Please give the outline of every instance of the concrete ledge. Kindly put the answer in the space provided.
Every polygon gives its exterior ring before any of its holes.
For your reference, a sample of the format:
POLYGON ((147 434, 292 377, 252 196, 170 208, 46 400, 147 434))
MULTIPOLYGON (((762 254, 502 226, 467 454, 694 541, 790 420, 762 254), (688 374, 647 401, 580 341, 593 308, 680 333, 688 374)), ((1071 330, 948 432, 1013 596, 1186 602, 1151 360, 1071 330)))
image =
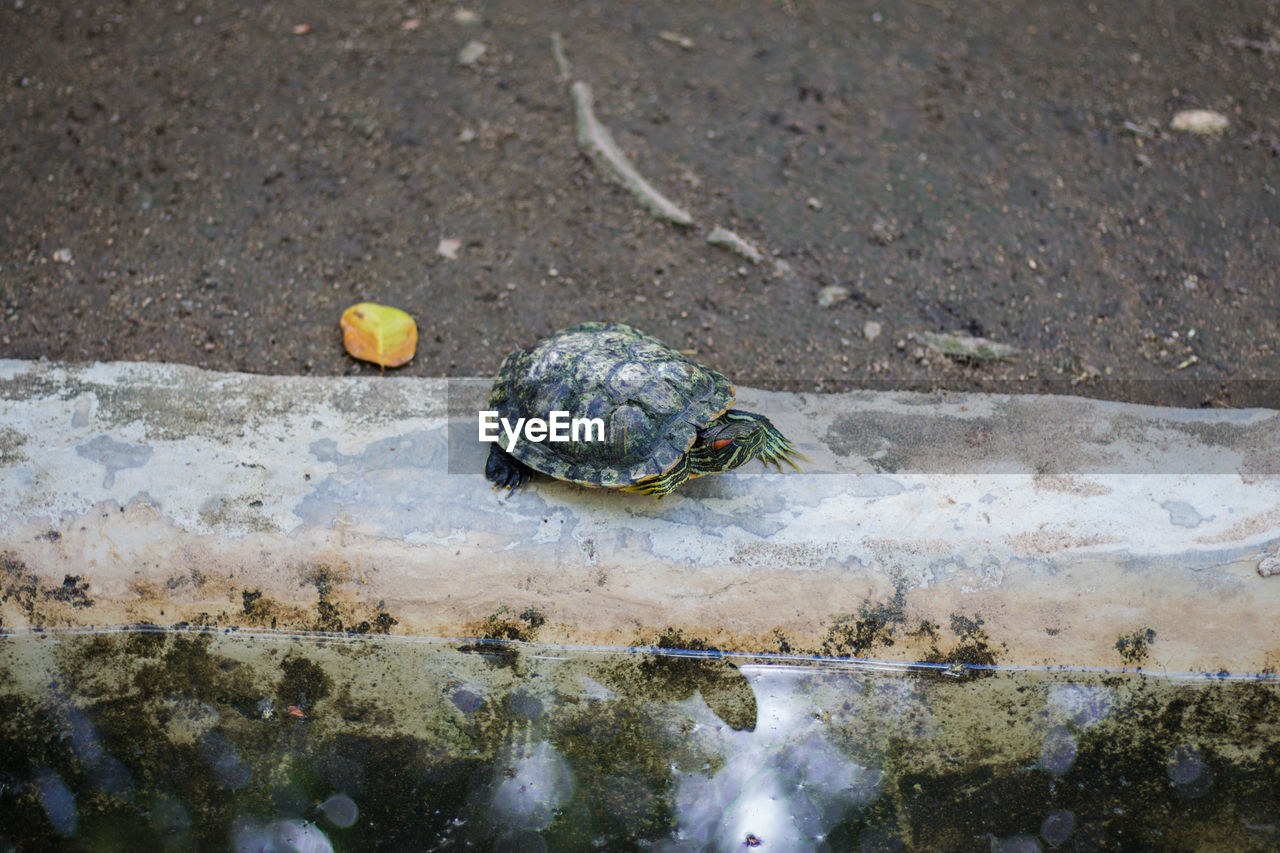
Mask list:
POLYGON ((760 467, 701 479, 664 501, 543 481, 516 495, 494 492, 481 475, 483 456, 467 406, 489 383, 405 378, 302 378, 216 373, 175 365, 113 363, 82 365, 0 361, 0 533, 3 628, 150 623, 505 637, 623 646, 677 630, 727 650, 804 651, 893 660, 1254 672, 1280 665, 1280 413, 1269 410, 1172 410, 1063 397, 858 393, 824 396, 740 390, 739 406, 767 413, 815 464, 803 474, 761 473, 760 467))

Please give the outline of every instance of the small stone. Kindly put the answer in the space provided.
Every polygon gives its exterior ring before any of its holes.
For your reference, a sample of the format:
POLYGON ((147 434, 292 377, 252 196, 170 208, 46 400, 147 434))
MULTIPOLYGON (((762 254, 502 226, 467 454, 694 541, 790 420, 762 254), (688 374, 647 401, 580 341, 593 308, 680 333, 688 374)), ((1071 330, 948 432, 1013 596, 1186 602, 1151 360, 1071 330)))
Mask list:
POLYGON ((437 254, 442 257, 448 260, 456 260, 457 256, 462 244, 460 240, 453 238, 445 238, 440 240, 437 249, 437 254))
POLYGON ((863 332, 864 338, 868 341, 874 341, 882 332, 882 325, 878 322, 869 320, 864 323, 863 332))
POLYGON ((462 8, 457 8, 453 14, 453 19, 455 23, 465 26, 473 26, 481 23, 481 16, 477 13, 471 10, 462 8))
POLYGON ((460 132, 457 138, 458 143, 468 143, 475 140, 477 137, 477 131, 471 128, 466 128, 460 132))
POLYGON ((295 25, 292 29, 292 33, 296 36, 303 36, 311 34, 314 29, 312 25, 305 23, 295 25))
POLYGON ((53 252, 52 259, 55 263, 71 263, 73 259, 71 250, 67 248, 62 248, 53 252))
POLYGON ((691 49, 694 45, 693 39, 687 37, 667 30, 659 31, 659 38, 677 45, 686 50, 691 49))
POLYGON ((1215 111, 1194 109, 1181 111, 1175 114, 1171 122, 1171 128, 1176 131, 1187 132, 1203 135, 1214 135, 1219 134, 1226 130, 1229 125, 1229 119, 1224 115, 1215 111))
POLYGON ((817 304, 821 307, 830 307, 849 298, 850 294, 850 290, 845 287, 837 285, 831 285, 822 288, 818 293, 817 300, 817 304))
POLYGON ((900 238, 903 234, 896 226, 896 222, 891 222, 881 217, 876 217, 871 224, 869 239, 873 244, 886 245, 900 238))
POLYGON ((401 23, 401 29, 405 31, 413 31, 418 29, 421 25, 420 19, 414 18, 409 18, 401 23))
POLYGON ((465 66, 470 66, 477 62, 486 51, 487 47, 482 43, 474 40, 468 42, 459 53, 457 57, 458 64, 465 66))
POLYGON ((1257 571, 1260 576, 1265 578, 1271 576, 1280 575, 1280 553, 1270 553, 1263 557, 1257 564, 1257 571))
POLYGON ((809 197, 806 201, 806 205, 811 209, 815 211, 819 211, 823 209, 823 203, 815 197, 809 197))

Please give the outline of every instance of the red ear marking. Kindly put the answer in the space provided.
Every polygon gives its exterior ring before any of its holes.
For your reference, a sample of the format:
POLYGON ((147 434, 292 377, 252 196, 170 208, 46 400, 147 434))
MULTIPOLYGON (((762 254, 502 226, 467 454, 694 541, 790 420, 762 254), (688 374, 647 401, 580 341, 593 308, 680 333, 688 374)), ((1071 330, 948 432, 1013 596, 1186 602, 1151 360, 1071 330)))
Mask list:
POLYGON ((718 451, 723 449, 732 443, 732 439, 719 439, 711 442, 711 449, 718 451))

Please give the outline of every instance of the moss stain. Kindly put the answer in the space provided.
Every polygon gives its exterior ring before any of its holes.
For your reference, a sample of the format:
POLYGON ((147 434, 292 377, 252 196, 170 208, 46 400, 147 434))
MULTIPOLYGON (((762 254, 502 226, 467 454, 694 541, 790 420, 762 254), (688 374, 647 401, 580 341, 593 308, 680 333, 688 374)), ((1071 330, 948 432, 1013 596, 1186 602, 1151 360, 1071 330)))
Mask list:
POLYGON ((512 609, 503 605, 480 622, 469 625, 467 629, 469 634, 488 640, 502 640, 526 642, 532 642, 536 640, 539 629, 546 623, 546 616, 535 608, 527 608, 518 614, 512 609))
POLYGON ((1005 645, 994 643, 984 627, 984 621, 980 615, 951 614, 949 618, 950 633, 954 636, 954 642, 946 643, 940 626, 927 620, 911 622, 906 613, 904 592, 899 588, 890 600, 879 602, 864 602, 856 613, 838 617, 831 623, 818 649, 801 653, 840 658, 872 658, 878 650, 893 647, 898 641, 907 641, 915 651, 915 659, 927 663, 972 667, 984 667, 997 664, 1005 645))
POLYGON ((40 626, 70 624, 74 621, 68 611, 83 610, 94 607, 94 600, 89 596, 90 584, 82 575, 65 574, 61 584, 48 585, 11 552, 0 553, 0 605, 14 604, 30 624, 40 626))
POLYGON ((1123 634, 1118 637, 1114 646, 1122 661, 1129 666, 1140 666, 1147 661, 1150 646, 1156 642, 1156 632, 1150 628, 1139 628, 1128 634, 1123 634))
MULTIPOLYGON (((750 683, 709 639, 674 628, 637 638, 653 651, 551 662, 532 655, 514 670, 488 670, 457 649, 347 641, 249 640, 212 631, 10 637, 0 641, 0 810, 4 841, 21 849, 66 848, 34 794, 40 774, 51 774, 77 793, 77 847, 88 849, 222 849, 237 819, 281 815, 316 821, 342 850, 377 846, 499 849, 502 843, 485 810, 513 748, 548 741, 572 772, 576 788, 541 833, 548 849, 631 849, 669 839, 679 819, 673 796, 682 778, 713 775, 725 766, 724 735, 697 731, 682 703, 697 691, 728 727, 745 733, 755 712, 750 683), (328 823, 315 806, 339 790, 358 802, 360 819, 350 830, 328 823), (466 715, 448 697, 460 678, 478 698, 466 715), (614 692, 583 694, 580 687, 588 676, 614 692), (415 675, 405 682, 388 677, 395 670, 415 675)), ((1063 849, 1266 849, 1280 802, 1280 684, 1230 681, 1173 682, 1138 674, 1006 673, 972 681, 844 673, 838 689, 824 695, 817 680, 803 693, 827 737, 850 757, 885 774, 875 799, 864 810, 850 809, 826 832, 830 849, 988 849, 1016 836, 1036 836, 1050 812, 1071 812, 1075 825, 1063 849), (1052 772, 1040 763, 1045 737, 1065 731, 1074 743, 1074 759, 1052 772), (1102 716, 1087 721, 1048 701, 1062 691, 1104 699, 1102 716)), ((948 627, 957 640, 946 652, 971 660, 988 644, 980 617, 955 614, 948 627)), ((528 629, 537 618, 525 612, 499 614, 528 629)), ((930 624, 925 641, 945 633, 930 624)))

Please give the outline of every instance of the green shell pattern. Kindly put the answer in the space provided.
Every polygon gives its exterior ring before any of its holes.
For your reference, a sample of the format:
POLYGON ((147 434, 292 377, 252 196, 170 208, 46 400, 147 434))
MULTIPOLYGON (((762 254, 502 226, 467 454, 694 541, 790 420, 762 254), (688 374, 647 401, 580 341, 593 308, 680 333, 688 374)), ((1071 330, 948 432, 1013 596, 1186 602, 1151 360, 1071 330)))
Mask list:
POLYGON ((519 350, 506 357, 490 395, 489 406, 514 425, 517 418, 548 418, 551 411, 567 411, 571 418, 601 418, 605 425, 604 441, 530 442, 521 437, 510 453, 529 467, 555 478, 587 485, 619 488, 671 470, 694 443, 699 429, 726 411, 735 399, 733 385, 726 377, 693 361, 654 338, 623 324, 587 323, 559 331, 528 350, 519 350))

